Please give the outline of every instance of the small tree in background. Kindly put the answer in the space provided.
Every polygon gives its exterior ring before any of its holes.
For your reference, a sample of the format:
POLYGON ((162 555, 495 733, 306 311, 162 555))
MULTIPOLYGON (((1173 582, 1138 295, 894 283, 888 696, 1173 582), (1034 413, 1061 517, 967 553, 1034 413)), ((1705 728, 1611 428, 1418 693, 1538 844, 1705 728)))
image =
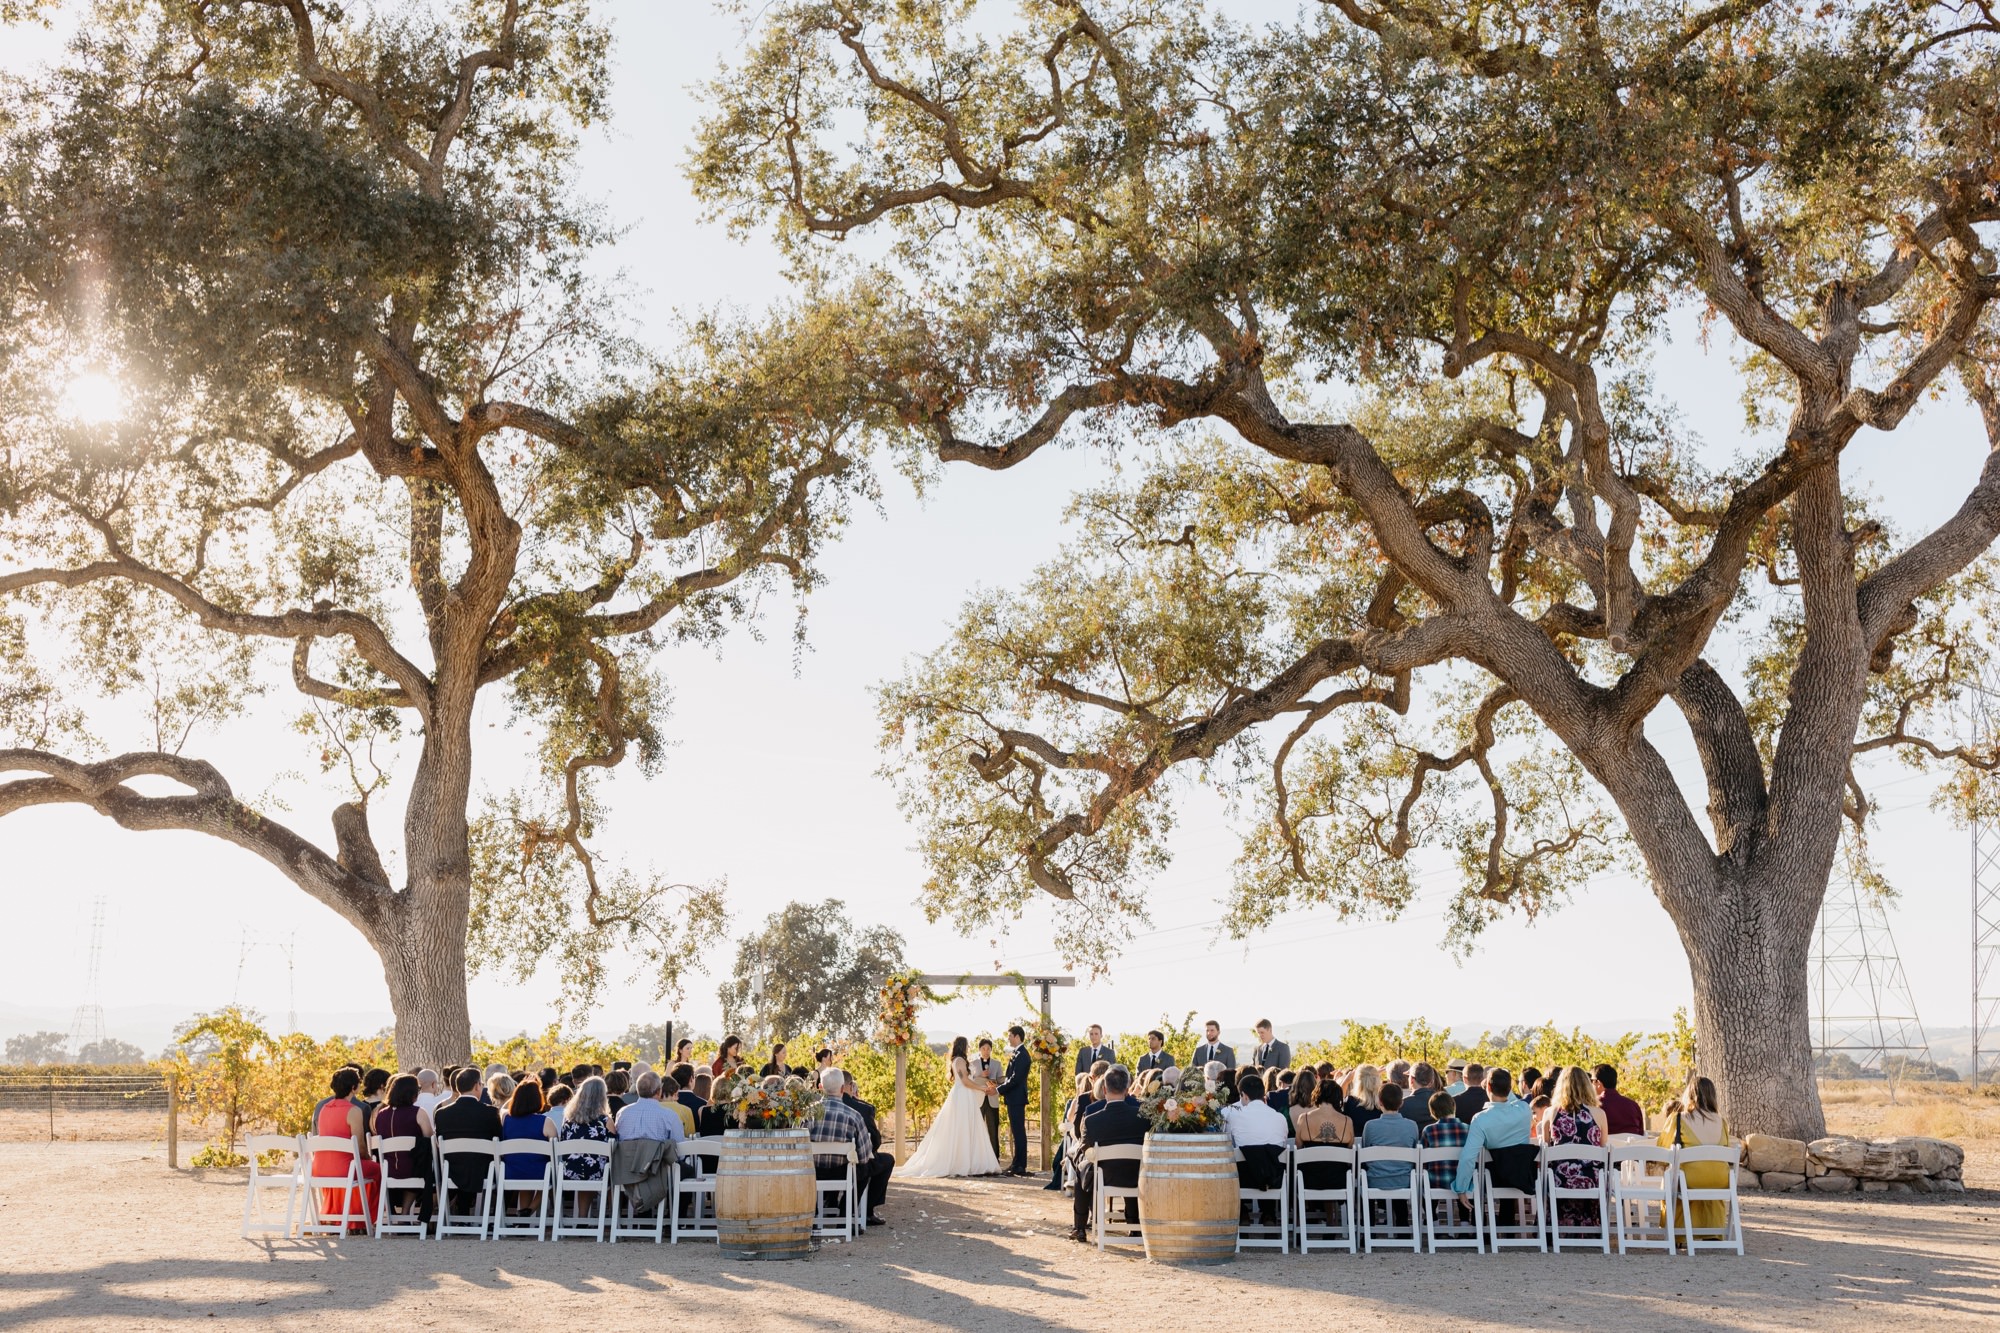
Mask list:
POLYGON ((131 1065, 143 1063, 146 1057, 144 1051, 136 1044, 113 1038, 85 1044, 76 1055, 76 1063, 88 1065, 131 1065))
POLYGON ((6 1062, 13 1065, 53 1065, 66 1063, 68 1059, 68 1039, 66 1034, 51 1031, 18 1034, 7 1039, 5 1046, 6 1062))
POLYGON ((750 1040, 769 1034, 816 1032, 837 1040, 861 1041, 873 1032, 883 978, 904 968, 903 938, 886 926, 855 927, 839 899, 815 904, 794 902, 768 917, 760 930, 740 941, 731 979, 720 988, 725 1028, 750 1040), (763 988, 761 1005, 752 1002, 760 970, 763 988))

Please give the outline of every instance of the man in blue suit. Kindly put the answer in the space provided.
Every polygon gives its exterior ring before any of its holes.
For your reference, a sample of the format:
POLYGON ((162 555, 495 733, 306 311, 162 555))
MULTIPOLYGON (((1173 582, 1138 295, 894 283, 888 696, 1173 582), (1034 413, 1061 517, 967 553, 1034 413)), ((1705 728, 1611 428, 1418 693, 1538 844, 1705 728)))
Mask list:
POLYGON ((1018 1025, 1007 1028, 1006 1071, 996 1090, 1005 1107, 1013 1143, 1013 1155, 1011 1164, 1004 1174, 1012 1176, 1027 1176, 1025 1115, 1030 1074, 1030 1059, 1024 1045, 1026 1031, 1018 1025))

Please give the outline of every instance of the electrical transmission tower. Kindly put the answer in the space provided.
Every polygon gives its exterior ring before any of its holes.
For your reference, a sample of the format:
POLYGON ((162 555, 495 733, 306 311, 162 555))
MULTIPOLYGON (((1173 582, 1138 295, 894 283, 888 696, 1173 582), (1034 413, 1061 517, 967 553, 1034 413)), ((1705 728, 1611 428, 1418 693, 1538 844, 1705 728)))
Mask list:
POLYGON ((1980 1086, 1984 1060, 1990 1066, 2000 1063, 1993 1058, 2000 1053, 2000 825, 1974 819, 1971 825, 1972 873, 1972 986, 1971 1083, 1975 1090, 1980 1086))
POLYGON ((1929 1047, 1910 992, 1882 901, 1845 865, 1829 887, 1819 918, 1811 963, 1814 1062, 1823 1072, 1831 1055, 1844 1054, 1865 1073, 1875 1073, 1895 1083, 1911 1060, 1929 1062, 1929 1047))
POLYGON ((69 1038, 71 1059, 80 1059, 85 1047, 100 1044, 106 1039, 103 1010, 101 1006, 101 963, 106 914, 106 898, 101 895, 94 900, 86 977, 85 1000, 75 1008, 69 1038))

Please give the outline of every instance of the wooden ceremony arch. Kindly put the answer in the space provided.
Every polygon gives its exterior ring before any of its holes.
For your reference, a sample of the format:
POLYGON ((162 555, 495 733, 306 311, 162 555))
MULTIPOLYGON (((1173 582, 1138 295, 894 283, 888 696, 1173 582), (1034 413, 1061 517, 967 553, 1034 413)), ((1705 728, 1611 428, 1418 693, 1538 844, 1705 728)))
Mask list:
MULTIPOLYGON (((1075 987, 1075 978, 1068 976, 1029 977, 1018 974, 998 975, 969 975, 919 974, 914 980, 928 988, 965 988, 982 989, 1002 986, 1039 987, 1041 1015, 1045 1021, 1051 1019, 1051 989, 1057 987, 1075 987)), ((894 1123, 895 1152, 898 1161, 908 1161, 906 1132, 907 1118, 906 1082, 907 1076, 907 1045, 896 1047, 894 1123)), ((1041 1161, 1045 1167, 1052 1159, 1054 1110, 1052 1079, 1043 1077, 1041 1094, 1041 1161)))

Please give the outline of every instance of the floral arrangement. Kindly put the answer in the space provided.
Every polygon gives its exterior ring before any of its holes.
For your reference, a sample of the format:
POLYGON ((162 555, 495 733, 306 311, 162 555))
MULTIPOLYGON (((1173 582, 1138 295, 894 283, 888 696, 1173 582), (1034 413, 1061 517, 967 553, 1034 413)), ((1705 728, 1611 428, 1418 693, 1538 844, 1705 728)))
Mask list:
POLYGON ((921 983, 917 971, 911 970, 893 974, 887 978, 880 992, 877 1038, 890 1046, 908 1046, 917 1040, 916 1019, 919 1002, 936 1002, 944 998, 921 983))
POLYGON ((1052 1020, 1034 1015, 1021 1025, 1027 1030, 1025 1045, 1034 1063, 1048 1066, 1058 1065, 1066 1053, 1069 1043, 1067 1036, 1052 1020))
POLYGON ((745 1129, 787 1129, 802 1126, 825 1099, 818 1089, 791 1079, 783 1080, 776 1091, 768 1089, 750 1066, 745 1065, 719 1079, 713 1090, 713 1102, 725 1107, 736 1124, 745 1129))
POLYGON ((1153 1132, 1166 1134, 1218 1132, 1222 1127, 1221 1110, 1232 1098, 1227 1088, 1203 1089, 1199 1078, 1190 1077, 1186 1086, 1164 1087, 1140 1099, 1139 1110, 1153 1132))

